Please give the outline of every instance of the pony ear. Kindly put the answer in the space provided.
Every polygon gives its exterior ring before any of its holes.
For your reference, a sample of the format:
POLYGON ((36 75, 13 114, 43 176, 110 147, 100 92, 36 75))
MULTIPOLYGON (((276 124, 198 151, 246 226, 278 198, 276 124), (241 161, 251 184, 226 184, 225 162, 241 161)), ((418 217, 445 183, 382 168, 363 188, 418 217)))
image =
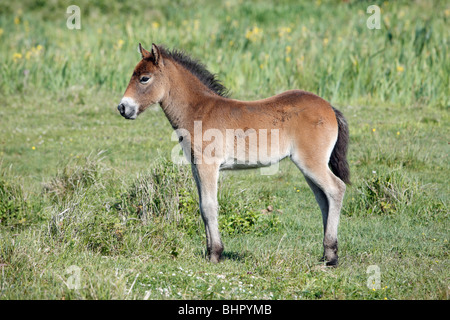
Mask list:
POLYGON ((160 50, 156 44, 152 43, 152 48, 151 53, 153 57, 153 61, 155 65, 161 64, 162 65, 163 65, 162 60, 162 58, 160 50))
POLYGON ((151 55, 151 53, 143 48, 141 45, 141 43, 139 43, 139 45, 138 49, 141 55, 142 59, 145 59, 150 57, 151 55))

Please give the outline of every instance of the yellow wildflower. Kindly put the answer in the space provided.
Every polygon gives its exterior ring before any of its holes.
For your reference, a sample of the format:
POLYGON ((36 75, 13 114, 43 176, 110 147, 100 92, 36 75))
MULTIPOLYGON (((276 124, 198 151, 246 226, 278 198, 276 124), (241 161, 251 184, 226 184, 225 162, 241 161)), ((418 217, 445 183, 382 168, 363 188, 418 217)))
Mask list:
POLYGON ((405 70, 403 66, 399 65, 398 65, 396 69, 397 69, 397 72, 401 73, 405 71, 403 70, 405 70))
POLYGON ((329 42, 329 39, 328 38, 324 38, 323 40, 323 44, 326 46, 329 42))
MULTIPOLYGON (((25 55, 25 59, 28 60, 33 57, 37 57, 43 49, 43 46, 41 45, 37 45, 36 47, 32 47, 31 50, 26 52, 25 55)), ((22 55, 20 54, 16 54, 12 57, 15 62, 21 58, 22 58, 22 55)))
POLYGON ((255 26, 251 29, 247 29, 245 36, 246 38, 252 42, 254 42, 262 38, 262 36, 263 30, 259 28, 256 26, 255 26))
POLYGON ((14 19, 14 23, 17 25, 20 24, 20 19, 17 15, 14 19))
POLYGON ((121 39, 120 38, 114 46, 115 49, 121 49, 124 43, 124 40, 121 39))
POLYGON ((376 129, 374 128, 371 130, 374 132, 376 132, 376 129))
POLYGON ((292 50, 291 46, 286 46, 286 54, 289 54, 292 50))
POLYGON ((13 61, 16 62, 21 59, 22 59, 22 54, 20 53, 14 53, 13 56, 13 61))
POLYGON ((158 29, 160 25, 158 22, 152 22, 152 28, 154 29, 158 29))
POLYGON ((282 37, 286 34, 288 34, 292 32, 292 28, 290 27, 282 27, 280 28, 279 29, 279 36, 282 37))
POLYGON ((4 31, 1 27, 0 30, 0 36, 3 36, 1 35, 5 32, 4 31))
POLYGON ((35 146, 32 146, 32 150, 35 150, 36 149, 35 146))
POLYGON ((34 56, 40 55, 38 54, 42 51, 43 47, 42 45, 37 45, 36 47, 32 47, 31 51, 34 56))

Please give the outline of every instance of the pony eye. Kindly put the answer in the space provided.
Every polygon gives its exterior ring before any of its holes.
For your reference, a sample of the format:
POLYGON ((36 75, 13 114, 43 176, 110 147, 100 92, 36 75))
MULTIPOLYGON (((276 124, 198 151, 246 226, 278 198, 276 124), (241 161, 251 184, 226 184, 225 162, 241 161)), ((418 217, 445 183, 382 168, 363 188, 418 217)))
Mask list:
POLYGON ((140 78, 140 83, 144 84, 148 82, 150 79, 150 77, 146 76, 144 76, 140 78))

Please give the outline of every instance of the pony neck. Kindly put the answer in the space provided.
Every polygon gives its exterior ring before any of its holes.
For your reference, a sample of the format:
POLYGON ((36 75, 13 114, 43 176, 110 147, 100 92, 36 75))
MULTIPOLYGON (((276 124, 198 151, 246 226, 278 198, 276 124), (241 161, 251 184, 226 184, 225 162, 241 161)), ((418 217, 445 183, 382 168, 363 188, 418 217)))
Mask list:
POLYGON ((196 119, 196 115, 202 114, 198 109, 203 109, 210 105, 212 101, 222 98, 214 93, 208 88, 196 77, 179 64, 171 61, 167 64, 167 58, 165 62, 168 74, 169 84, 164 97, 159 103, 169 121, 174 129, 183 128, 189 129, 193 125, 194 121, 202 119, 196 119))

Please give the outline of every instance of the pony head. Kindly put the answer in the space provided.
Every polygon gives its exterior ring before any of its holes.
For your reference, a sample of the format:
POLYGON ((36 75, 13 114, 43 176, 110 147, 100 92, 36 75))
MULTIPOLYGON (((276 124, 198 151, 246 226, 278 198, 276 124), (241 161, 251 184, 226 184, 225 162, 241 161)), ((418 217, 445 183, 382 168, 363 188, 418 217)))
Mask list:
POLYGON ((164 62, 159 47, 152 43, 152 48, 150 52, 144 49, 139 42, 139 51, 142 58, 140 62, 136 65, 129 83, 123 97, 118 105, 118 109, 121 115, 127 119, 136 119, 138 115, 144 111, 148 106, 160 102, 164 96, 167 80, 164 74, 164 62))

